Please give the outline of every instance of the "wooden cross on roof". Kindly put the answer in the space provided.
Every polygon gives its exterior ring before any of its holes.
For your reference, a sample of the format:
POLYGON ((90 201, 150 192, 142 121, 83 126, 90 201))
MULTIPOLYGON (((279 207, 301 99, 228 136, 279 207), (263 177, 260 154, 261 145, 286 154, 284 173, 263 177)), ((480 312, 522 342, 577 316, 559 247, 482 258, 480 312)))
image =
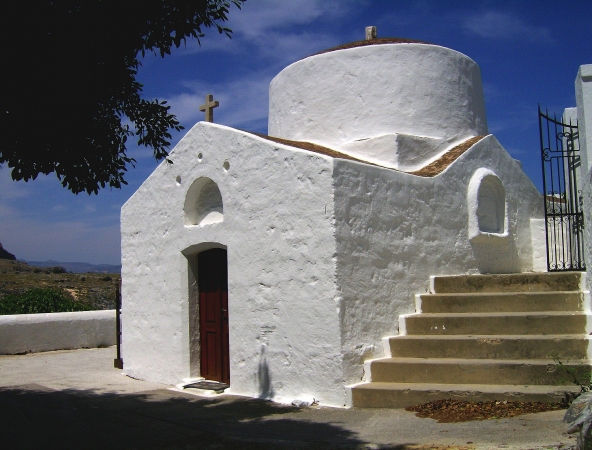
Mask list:
POLYGON ((213 122, 213 110, 214 108, 219 106, 219 102, 213 100, 213 95, 211 94, 207 94, 205 104, 201 105, 199 108, 200 111, 205 112, 205 121, 209 122, 213 122))

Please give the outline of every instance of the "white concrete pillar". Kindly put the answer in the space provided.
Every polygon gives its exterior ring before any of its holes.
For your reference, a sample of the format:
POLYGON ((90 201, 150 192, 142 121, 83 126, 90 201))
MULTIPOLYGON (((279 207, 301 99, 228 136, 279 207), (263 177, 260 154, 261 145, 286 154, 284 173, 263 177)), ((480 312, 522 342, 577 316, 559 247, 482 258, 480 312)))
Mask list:
POLYGON ((576 100, 578 114, 579 142, 581 151, 582 171, 582 175, 587 174, 592 167, 592 64, 580 66, 575 82, 576 100))
POLYGON ((588 289, 592 288, 592 64, 580 66, 575 82, 576 100, 578 116, 579 139, 581 158, 581 188, 583 192, 583 203, 585 226, 584 232, 585 250, 585 260, 587 268, 587 279, 588 289))

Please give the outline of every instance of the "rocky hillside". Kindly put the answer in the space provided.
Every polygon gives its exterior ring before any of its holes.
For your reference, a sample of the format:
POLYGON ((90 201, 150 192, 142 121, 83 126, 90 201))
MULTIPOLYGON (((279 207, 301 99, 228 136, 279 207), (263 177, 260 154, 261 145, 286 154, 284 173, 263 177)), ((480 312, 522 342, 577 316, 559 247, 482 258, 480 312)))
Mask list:
POLYGON ((12 254, 4 249, 1 243, 0 244, 0 260, 16 260, 16 259, 15 255, 12 254))
POLYGON ((44 288, 48 287, 61 288, 75 300, 86 303, 96 310, 115 308, 115 295, 116 285, 120 279, 120 274, 88 273, 84 274, 64 273, 64 269, 60 267, 40 267, 32 266, 20 261, 4 259, 0 259, 0 297, 10 293, 23 293, 30 288, 44 288))

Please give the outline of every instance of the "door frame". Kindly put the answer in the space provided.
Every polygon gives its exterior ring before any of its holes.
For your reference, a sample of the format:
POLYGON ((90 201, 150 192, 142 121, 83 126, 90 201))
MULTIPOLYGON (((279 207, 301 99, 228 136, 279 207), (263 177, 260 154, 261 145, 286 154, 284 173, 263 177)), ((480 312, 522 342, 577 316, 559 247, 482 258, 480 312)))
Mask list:
POLYGON ((228 273, 227 250, 214 248, 201 252, 197 255, 198 263, 199 318, 200 326, 200 360, 201 376, 209 380, 221 382, 226 384, 230 384, 230 368, 228 308, 228 273))
MULTIPOLYGON (((199 337, 200 332, 199 325, 199 298, 197 289, 197 280, 198 272, 197 255, 204 251, 216 248, 226 250, 228 259, 228 249, 226 245, 219 242, 203 242, 201 243, 192 245, 182 250, 180 263, 181 275, 181 286, 185 286, 181 314, 183 343, 182 362, 184 378, 191 380, 201 377, 201 343, 199 337)), ((229 356, 231 350, 229 342, 229 356)))

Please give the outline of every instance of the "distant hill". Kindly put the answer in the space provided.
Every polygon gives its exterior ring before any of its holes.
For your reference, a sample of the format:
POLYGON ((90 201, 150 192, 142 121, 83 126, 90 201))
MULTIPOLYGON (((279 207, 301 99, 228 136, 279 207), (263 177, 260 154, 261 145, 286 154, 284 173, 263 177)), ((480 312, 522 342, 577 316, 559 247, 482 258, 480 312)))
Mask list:
POLYGON ((1 243, 0 244, 0 259, 15 260, 17 260, 16 259, 15 255, 12 254, 4 249, 1 243))
POLYGON ((62 262, 51 260, 46 261, 23 261, 30 265, 40 267, 50 267, 61 266, 69 272, 72 273, 121 273, 121 265, 97 264, 93 264, 81 262, 62 262))

